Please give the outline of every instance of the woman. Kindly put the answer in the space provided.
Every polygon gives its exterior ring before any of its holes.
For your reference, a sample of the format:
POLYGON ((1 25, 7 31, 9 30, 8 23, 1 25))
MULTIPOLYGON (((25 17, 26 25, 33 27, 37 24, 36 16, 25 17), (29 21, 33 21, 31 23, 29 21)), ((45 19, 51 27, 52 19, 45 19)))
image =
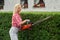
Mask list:
POLYGON ((21 25, 28 21, 31 21, 27 19, 23 21, 22 20, 22 19, 20 15, 21 9, 21 5, 20 4, 16 4, 14 7, 12 18, 12 27, 11 27, 9 32, 11 40, 18 40, 18 35, 17 34, 20 29, 21 29, 21 25))

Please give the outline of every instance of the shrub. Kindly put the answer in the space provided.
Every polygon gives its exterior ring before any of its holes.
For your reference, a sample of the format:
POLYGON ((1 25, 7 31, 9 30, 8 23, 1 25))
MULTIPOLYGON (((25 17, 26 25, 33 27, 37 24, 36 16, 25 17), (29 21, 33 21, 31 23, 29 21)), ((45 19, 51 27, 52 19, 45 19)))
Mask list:
MULTIPOLYGON (((60 38, 60 13, 59 15, 60 12, 23 12, 22 11, 21 16, 23 20, 26 19, 30 19, 32 23, 33 22, 34 23, 36 21, 40 19, 44 18, 48 16, 52 16, 52 18, 41 23, 36 25, 32 26, 32 30, 29 30, 19 31, 18 36, 19 40, 59 40, 60 38)), ((9 30, 11 26, 11 24, 12 12, 0 12, 0 40, 10 40, 9 34, 9 30)))

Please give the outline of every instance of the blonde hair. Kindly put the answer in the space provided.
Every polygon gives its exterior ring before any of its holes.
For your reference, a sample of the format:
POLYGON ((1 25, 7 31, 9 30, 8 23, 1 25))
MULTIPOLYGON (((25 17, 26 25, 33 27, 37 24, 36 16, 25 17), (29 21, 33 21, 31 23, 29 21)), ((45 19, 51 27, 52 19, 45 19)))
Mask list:
POLYGON ((15 13, 18 7, 22 7, 21 6, 20 4, 16 4, 14 7, 13 13, 15 13))

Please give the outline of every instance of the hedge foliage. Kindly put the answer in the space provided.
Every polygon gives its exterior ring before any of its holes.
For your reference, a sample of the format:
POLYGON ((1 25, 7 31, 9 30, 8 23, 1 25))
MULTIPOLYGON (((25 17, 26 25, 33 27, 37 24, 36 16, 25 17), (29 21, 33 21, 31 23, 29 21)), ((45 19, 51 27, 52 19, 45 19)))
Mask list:
MULTIPOLYGON (((21 16, 23 20, 26 19, 30 19, 32 23, 33 22, 34 22, 40 19, 44 18, 48 16, 52 16, 52 18, 41 23, 36 25, 32 26, 32 29, 30 30, 19 31, 18 36, 19 40, 60 40, 60 12, 23 12, 22 11, 21 16)), ((11 27, 11 22, 12 12, 0 12, 0 40, 10 40, 9 34, 9 30, 11 27)))

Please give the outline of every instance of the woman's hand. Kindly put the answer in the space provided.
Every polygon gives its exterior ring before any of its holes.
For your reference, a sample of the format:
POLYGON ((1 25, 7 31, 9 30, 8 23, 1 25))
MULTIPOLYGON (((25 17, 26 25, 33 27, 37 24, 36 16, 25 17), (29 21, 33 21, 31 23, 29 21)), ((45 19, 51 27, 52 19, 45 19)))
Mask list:
POLYGON ((28 19, 26 19, 26 22, 30 22, 30 20, 28 19))
POLYGON ((20 21, 20 25, 21 25, 27 22, 31 22, 29 21, 31 20, 27 19, 25 20, 21 22, 20 21))

